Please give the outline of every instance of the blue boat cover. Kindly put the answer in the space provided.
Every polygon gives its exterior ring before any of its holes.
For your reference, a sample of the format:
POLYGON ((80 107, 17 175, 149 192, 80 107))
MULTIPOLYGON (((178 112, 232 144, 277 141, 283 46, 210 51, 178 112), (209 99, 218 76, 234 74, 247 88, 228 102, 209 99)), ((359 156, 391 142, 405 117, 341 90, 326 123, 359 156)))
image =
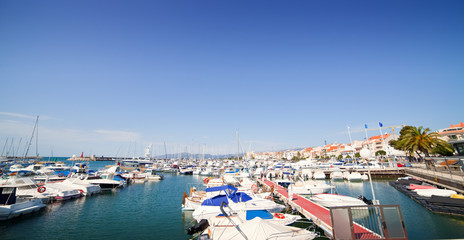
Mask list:
POLYGON ((62 170, 60 171, 56 171, 56 173, 57 175, 62 174, 64 175, 62 176, 68 176, 70 172, 71 171, 66 171, 62 170))
POLYGON ((246 220, 251 220, 257 217, 259 217, 263 219, 272 219, 273 217, 273 215, 269 212, 266 210, 250 210, 246 211, 246 220))
POLYGON ((222 186, 207 188, 206 191, 207 192, 224 191, 228 197, 229 196, 234 195, 237 191, 238 189, 234 187, 229 185, 224 185, 226 186, 222 186))
POLYGON ((228 199, 226 195, 218 195, 214 197, 204 200, 201 206, 220 206, 222 202, 226 202, 224 203, 228 204, 228 199))
POLYGON ((252 199, 250 196, 243 192, 240 192, 236 193, 228 197, 232 200, 232 201, 236 203, 239 202, 244 202, 248 201, 252 199))

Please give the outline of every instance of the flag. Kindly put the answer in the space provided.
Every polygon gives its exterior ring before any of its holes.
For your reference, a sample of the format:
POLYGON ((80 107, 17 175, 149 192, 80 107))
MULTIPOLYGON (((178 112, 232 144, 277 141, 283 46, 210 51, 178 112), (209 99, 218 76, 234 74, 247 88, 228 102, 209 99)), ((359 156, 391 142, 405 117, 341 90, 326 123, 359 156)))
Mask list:
POLYGON ((379 126, 382 127, 383 127, 383 125, 380 121, 379 123, 379 126))
POLYGON ((365 125, 365 129, 369 128, 368 127, 366 123, 365 125))

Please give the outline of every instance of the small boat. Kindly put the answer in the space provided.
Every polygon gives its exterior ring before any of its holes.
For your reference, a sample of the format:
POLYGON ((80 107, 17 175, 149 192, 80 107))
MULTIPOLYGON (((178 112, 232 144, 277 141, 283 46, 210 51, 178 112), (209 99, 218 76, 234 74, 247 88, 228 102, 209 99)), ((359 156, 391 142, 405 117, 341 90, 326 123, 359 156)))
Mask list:
POLYGON ((30 200, 24 199, 20 199, 16 197, 16 186, 8 186, 4 185, 0 187, 0 220, 5 220, 38 211, 46 206, 40 199, 34 199, 30 200))
POLYGON ((407 188, 410 190, 423 189, 436 189, 436 187, 428 185, 424 185, 410 184, 411 185, 407 188))
POLYGON ((450 198, 449 197, 454 194, 457 194, 457 192, 452 190, 440 189, 415 189, 417 190, 412 190, 412 191, 417 193, 419 196, 426 197, 432 197, 433 195, 437 196, 446 197, 450 198))
POLYGON ((163 175, 158 175, 154 168, 147 168, 143 174, 148 181, 153 181, 162 180, 164 179, 163 175))
POLYGON ((326 179, 326 175, 325 175, 324 171, 320 170, 316 170, 313 175, 313 178, 316 180, 324 180, 326 179))
POLYGON ((362 181, 362 177, 360 173, 358 172, 352 172, 350 173, 346 172, 345 174, 345 178, 349 181, 362 181))
POLYGON ((330 192, 333 187, 329 185, 324 182, 316 181, 308 180, 310 181, 298 181, 288 187, 291 188, 291 192, 294 194, 307 195, 311 195, 330 192))
POLYGON ((361 176, 362 181, 366 181, 369 180, 369 176, 365 173, 363 173, 362 178, 361 176))
POLYGON ((344 180, 343 173, 340 171, 336 170, 334 171, 330 174, 330 177, 333 182, 334 181, 342 181, 344 180))
POLYGON ((330 207, 349 206, 367 206, 368 204, 364 202, 364 201, 357 198, 347 196, 343 195, 333 194, 323 193, 325 194, 317 194, 309 198, 310 200, 315 202, 325 207, 330 207))

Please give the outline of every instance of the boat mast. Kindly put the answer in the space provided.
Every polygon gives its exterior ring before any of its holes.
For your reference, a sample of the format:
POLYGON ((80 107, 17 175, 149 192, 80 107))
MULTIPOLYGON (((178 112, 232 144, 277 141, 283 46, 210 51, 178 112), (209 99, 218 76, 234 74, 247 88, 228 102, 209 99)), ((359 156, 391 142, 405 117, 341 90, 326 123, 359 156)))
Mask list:
POLYGON ((36 130, 38 122, 39 116, 37 116, 36 120, 31 136, 29 143, 28 142, 26 150, 25 152, 23 161, 25 159, 28 153, 30 146, 31 146, 34 135, 34 133, 36 130))
POLYGON ((237 145, 237 161, 239 161, 240 160, 239 155, 239 137, 238 128, 236 131, 237 145))

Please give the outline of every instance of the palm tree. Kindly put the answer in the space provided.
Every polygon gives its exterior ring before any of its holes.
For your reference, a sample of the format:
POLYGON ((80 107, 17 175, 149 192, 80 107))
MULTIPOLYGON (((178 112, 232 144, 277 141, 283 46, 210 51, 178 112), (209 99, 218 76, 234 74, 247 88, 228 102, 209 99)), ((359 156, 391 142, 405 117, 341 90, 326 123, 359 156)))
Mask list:
POLYGON ((423 128, 421 125, 419 128, 413 127, 408 128, 404 131, 404 135, 402 134, 396 143, 396 147, 401 148, 401 149, 410 153, 416 153, 421 159, 422 157, 420 153, 424 153, 425 157, 429 157, 433 149, 438 146, 446 148, 449 148, 445 141, 439 138, 439 134, 435 132, 431 132, 430 128, 423 128))

